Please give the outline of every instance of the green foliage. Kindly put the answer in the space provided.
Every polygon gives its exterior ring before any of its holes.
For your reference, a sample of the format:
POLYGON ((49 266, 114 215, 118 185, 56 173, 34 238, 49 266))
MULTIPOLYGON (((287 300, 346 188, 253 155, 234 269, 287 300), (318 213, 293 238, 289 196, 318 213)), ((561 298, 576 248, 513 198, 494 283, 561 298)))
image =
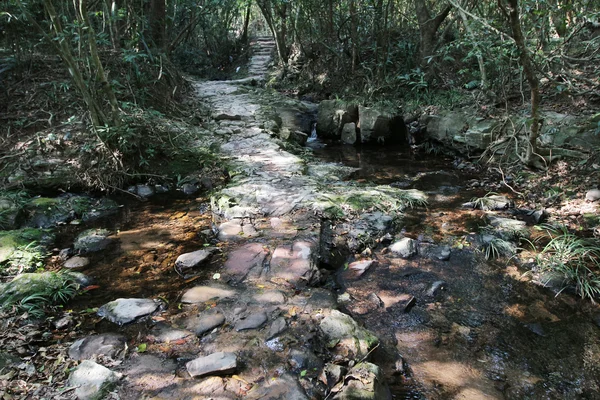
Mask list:
POLYGON ((27 192, 20 190, 15 191, 0 191, 0 230, 3 230, 12 228, 16 219, 29 199, 27 192))
POLYGON ((567 285, 573 285, 580 296, 594 300, 600 293, 600 244, 597 240, 582 238, 570 232, 565 226, 556 227, 545 225, 544 227, 551 239, 538 255, 537 260, 538 267, 541 272, 548 271, 560 274, 564 279, 567 285))
POLYGON ((483 252, 486 259, 496 259, 502 257, 508 257, 513 256, 516 248, 512 243, 499 237, 495 237, 483 244, 483 252))

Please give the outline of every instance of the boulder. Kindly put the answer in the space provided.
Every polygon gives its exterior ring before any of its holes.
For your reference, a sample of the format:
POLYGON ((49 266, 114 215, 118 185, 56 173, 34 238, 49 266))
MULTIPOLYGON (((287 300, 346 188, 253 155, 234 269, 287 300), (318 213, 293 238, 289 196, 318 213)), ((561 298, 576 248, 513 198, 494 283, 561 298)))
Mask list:
POLYGON ((237 367, 237 357, 234 353, 222 352, 218 352, 204 357, 200 357, 188 362, 186 365, 187 370, 191 377, 200 377, 210 375, 226 375, 234 372, 237 367))
POLYGON ((361 143, 366 143, 385 143, 385 140, 392 139, 391 126, 391 118, 389 114, 383 113, 375 109, 360 106, 358 107, 359 115, 359 122, 358 127, 360 130, 361 143))
POLYGON ((97 314, 116 324, 121 325, 132 322, 139 318, 149 315, 156 311, 159 307, 159 303, 151 299, 135 298, 120 298, 104 305, 99 308, 97 314))
POLYGON ((67 260, 64 264, 64 268, 71 270, 81 270, 88 266, 90 262, 89 258, 86 257, 76 256, 67 260))
POLYGON ((324 100, 319 104, 317 118, 317 128, 316 126, 317 135, 322 138, 331 138, 338 139, 340 136, 342 128, 344 124, 358 121, 358 110, 356 106, 352 105, 344 105, 341 101, 335 100, 324 100))
POLYGON ((359 326, 354 319, 348 315, 336 310, 332 310, 329 316, 325 317, 320 324, 320 328, 323 333, 329 340, 329 345, 335 348, 341 355, 350 359, 360 359, 366 357, 374 346, 378 344, 378 338, 372 333, 366 329, 359 326))
POLYGON ((103 398, 106 394, 116 383, 121 377, 121 375, 112 371, 105 367, 89 360, 84 360, 70 375, 68 381, 68 385, 75 388, 75 394, 78 400, 98 400, 103 398))

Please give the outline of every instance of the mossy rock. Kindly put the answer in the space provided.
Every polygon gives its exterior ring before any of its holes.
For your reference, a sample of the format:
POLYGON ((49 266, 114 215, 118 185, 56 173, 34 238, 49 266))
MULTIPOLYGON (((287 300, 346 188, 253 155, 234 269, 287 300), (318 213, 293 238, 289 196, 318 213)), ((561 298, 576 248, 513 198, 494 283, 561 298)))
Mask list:
POLYGON ((319 325, 321 329, 329 341, 330 347, 335 347, 338 352, 343 356, 353 359, 361 359, 367 357, 370 351, 379 343, 379 339, 371 332, 364 328, 360 327, 354 319, 348 315, 336 310, 332 310, 330 315, 324 318, 319 325))
POLYGON ((76 284, 76 278, 69 273, 45 272, 41 273, 25 273, 17 276, 10 282, 0 287, 0 305, 7 306, 18 303, 29 296, 38 295, 50 298, 55 293, 69 284, 76 284))
POLYGON ((118 211, 119 205, 115 202, 107 198, 95 199, 91 197, 76 195, 68 195, 55 198, 41 197, 35 198, 29 201, 25 207, 25 211, 29 216, 26 223, 26 226, 38 228, 49 228, 79 218, 88 221, 111 215, 118 211))
POLYGON ((89 229, 79 234, 74 244, 74 248, 78 253, 83 254, 102 251, 108 247, 112 243, 112 239, 108 237, 110 235, 110 231, 103 229, 89 229))
POLYGON ((47 252, 47 246, 52 242, 54 238, 52 234, 45 230, 32 228, 23 228, 25 229, 6 231, 0 231, 0 273, 5 274, 15 274, 21 271, 30 272, 41 266, 42 261, 47 252))

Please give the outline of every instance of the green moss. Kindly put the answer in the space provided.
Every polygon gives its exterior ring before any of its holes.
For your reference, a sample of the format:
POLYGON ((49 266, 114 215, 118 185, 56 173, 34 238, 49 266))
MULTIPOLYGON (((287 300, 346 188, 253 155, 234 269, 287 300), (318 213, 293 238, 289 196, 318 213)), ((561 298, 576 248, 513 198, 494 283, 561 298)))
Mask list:
POLYGON ((9 274, 14 274, 20 271, 30 272, 41 266, 47 250, 46 247, 53 239, 52 235, 46 230, 31 228, 24 228, 26 229, 7 231, 0 231, 0 273, 9 274))

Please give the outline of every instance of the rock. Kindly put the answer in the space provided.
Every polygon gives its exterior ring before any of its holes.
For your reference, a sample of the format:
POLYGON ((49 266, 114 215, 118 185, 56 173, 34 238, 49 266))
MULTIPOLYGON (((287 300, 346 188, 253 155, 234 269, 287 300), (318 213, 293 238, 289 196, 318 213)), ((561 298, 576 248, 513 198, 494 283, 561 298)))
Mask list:
POLYGON ((529 330, 535 334, 539 336, 545 336, 545 331, 540 323, 528 323, 523 325, 529 330))
POLYGON ((392 397, 388 387, 384 382, 384 377, 380 368, 374 364, 366 362, 360 362, 349 371, 344 381, 344 385, 338 393, 333 398, 333 400, 390 400, 392 397))
POLYGON ((75 360, 83 360, 90 359, 96 355, 101 355, 116 359, 119 355, 125 351, 127 339, 122 335, 108 333, 106 334, 95 335, 80 339, 74 342, 70 347, 68 353, 71 358, 75 360))
POLYGON ((254 329, 258 329, 267 322, 268 318, 266 312, 257 312, 250 315, 244 319, 240 320, 235 326, 235 330, 238 331, 254 329))
POLYGON ((220 224, 218 228, 218 239, 221 241, 239 241, 256 237, 259 235, 254 226, 250 223, 242 223, 242 220, 237 219, 220 224))
POLYGON ((81 233, 77 238, 74 244, 74 250, 80 254, 84 254, 93 252, 97 252, 101 251, 105 249, 112 243, 112 239, 109 238, 110 232, 104 229, 90 229, 81 233))
POLYGON ((182 303, 194 304, 203 303, 208 301, 212 299, 218 299, 231 298, 237 295, 236 291, 229 288, 225 286, 197 286, 186 291, 183 295, 181 299, 182 303))
POLYGON ((342 131, 341 134, 341 139, 342 143, 352 145, 356 143, 357 139, 356 124, 352 122, 351 123, 347 123, 343 125, 342 131))
POLYGON ((397 302, 395 306, 400 308, 404 313, 409 313, 411 310, 416 304, 416 298, 413 296, 409 294, 401 294, 397 296, 396 295, 397 302))
POLYGON ((186 363, 187 370, 191 377, 200 377, 208 375, 226 375, 235 372, 237 365, 237 357, 234 353, 222 352, 218 352, 204 357, 200 357, 186 363))
POLYGON ((354 272, 355 276, 358 277, 362 276, 367 270, 369 270, 372 266, 377 265, 377 261, 375 260, 367 260, 365 261, 357 261, 350 264, 349 263, 348 269, 354 272))
POLYGON ((417 254, 417 242, 413 239, 405 237, 398 241, 392 244, 389 248, 391 252, 396 254, 403 258, 409 258, 417 254))
POLYGON ((84 360, 70 375, 68 381, 68 385, 75 388, 75 394, 78 400, 99 400, 112 388, 121 377, 121 375, 112 371, 105 367, 89 360, 84 360))
POLYGON ((240 282, 246 279, 246 278, 255 279, 260 277, 263 271, 263 263, 268 253, 261 243, 249 243, 231 252, 224 266, 227 275, 231 276, 236 282, 240 282))
POLYGON ((281 291, 275 290, 267 290, 267 291, 254 295, 253 298, 255 301, 261 304, 281 304, 285 303, 285 295, 281 291))
POLYGON ((587 192, 585 196, 586 201, 592 201, 590 202, 596 201, 600 199, 600 190, 598 189, 592 189, 587 192))
POLYGON ((275 337, 281 333, 287 328, 287 324, 285 318, 283 317, 279 317, 273 321, 270 327, 265 340, 269 340, 275 337))
POLYGON ((306 370, 313 371, 317 371, 323 368, 323 361, 316 356, 310 349, 304 349, 300 350, 296 349, 292 349, 289 354, 288 362, 293 370, 297 371, 306 370))
POLYGON ((175 266, 180 270, 188 269, 193 268, 198 266, 207 260, 212 254, 216 249, 214 248, 207 248, 188 253, 182 254, 177 258, 175 262, 175 266))
POLYGON ((71 248, 64 248, 59 251, 58 258, 63 261, 66 261, 73 253, 73 252, 71 248))
POLYGON ((446 246, 442 248, 439 256, 438 257, 439 260, 443 261, 447 261, 450 259, 451 253, 451 249, 448 247, 446 246))
POLYGON ((464 208, 474 208, 488 211, 503 210, 514 207, 514 202, 505 196, 499 195, 489 195, 478 199, 477 201, 473 201, 465 203, 461 206, 464 208))
POLYGON ((92 221, 112 215, 116 214, 120 208, 119 204, 112 200, 108 198, 102 198, 98 200, 90 203, 88 209, 87 209, 81 213, 81 218, 84 222, 88 222, 92 221))
POLYGON ((156 311, 159 307, 159 303, 151 299, 135 298, 119 298, 100 307, 97 313, 99 316, 103 317, 116 324, 121 325, 132 322, 139 318, 149 315, 156 311))
POLYGON ((212 309, 214 310, 208 310, 199 314, 198 316, 189 320, 186 325, 187 329, 193 332, 198 336, 202 336, 206 332, 210 331, 215 328, 221 325, 226 321, 225 316, 220 311, 212 309))
POLYGON ((360 219, 367 222, 369 231, 371 231, 373 234, 386 232, 392 228, 394 218, 391 216, 378 211, 370 213, 365 213, 360 216, 360 219))
POLYGON ((189 196, 195 194, 199 189, 196 184, 186 183, 182 185, 180 189, 184 194, 189 196))
POLYGON ((438 294, 440 290, 442 290, 446 288, 446 282, 441 280, 437 281, 435 281, 431 286, 427 292, 428 297, 429 296, 434 297, 438 294))
POLYGON ((14 356, 9 353, 2 351, 0 351, 0 370, 3 374, 7 372, 7 368, 15 367, 19 364, 21 363, 21 359, 18 357, 14 356))
POLYGON ((331 388, 341 381, 341 380, 345 374, 346 370, 345 368, 337 364, 327 363, 323 369, 319 378, 319 380, 325 384, 329 388, 331 388))
POLYGON ((306 241, 297 241, 291 246, 279 246, 273 253, 270 264, 270 269, 269 274, 271 278, 280 279, 298 286, 312 285, 319 280, 320 274, 314 258, 316 245, 314 243, 306 241))
POLYGON ((359 359, 367 356, 372 348, 378 344, 378 338, 368 330, 361 327, 348 315, 333 309, 329 316, 325 317, 320 324, 320 328, 329 340, 330 346, 335 346, 337 351, 342 353, 342 355, 351 359, 359 359))
POLYGON ((494 231, 495 236, 497 236, 505 240, 510 240, 521 237, 525 237, 529 236, 529 232, 526 227, 526 222, 524 221, 487 214, 486 216, 488 221, 491 226, 495 228, 494 231))
POLYGON ((268 382, 264 381, 247 394, 243 400, 308 400, 308 398, 298 383, 297 380, 287 373, 284 373, 279 376, 268 380, 268 382))
POLYGON ((89 258, 86 257, 76 256, 67 260, 64 265, 64 268, 71 270, 81 270, 88 266, 90 262, 89 258))
POLYGON ((55 329, 60 330, 66 329, 72 326, 74 322, 73 317, 69 314, 67 314, 54 321, 53 322, 55 329))

